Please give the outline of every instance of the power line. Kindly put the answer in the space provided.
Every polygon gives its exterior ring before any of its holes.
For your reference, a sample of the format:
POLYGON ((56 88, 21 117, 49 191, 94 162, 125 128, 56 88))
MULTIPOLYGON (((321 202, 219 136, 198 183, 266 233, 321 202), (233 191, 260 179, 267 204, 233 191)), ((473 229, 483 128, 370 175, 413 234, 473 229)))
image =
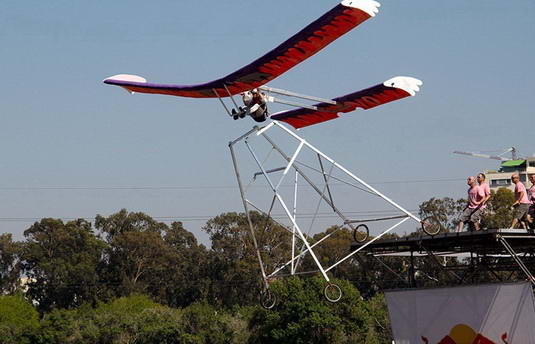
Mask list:
MULTIPOLYGON (((0 222, 32 222, 39 221, 43 218, 58 218, 64 221, 70 221, 80 219, 84 219, 94 221, 96 217, 52 217, 54 216, 40 217, 29 216, 25 217, 0 217, 0 222)), ((207 221, 219 215, 177 216, 151 216, 152 219, 164 222, 169 221, 191 222, 198 221, 207 221)), ((368 210, 364 211, 357 211, 343 212, 347 215, 372 216, 378 215, 385 216, 396 215, 400 213, 392 210, 368 210)), ((316 218, 325 219, 340 219, 336 214, 323 212, 317 214, 316 218)), ((314 217, 314 213, 304 213, 299 215, 299 218, 304 219, 311 219, 314 217)), ((286 214, 274 214, 270 217, 274 219, 286 219, 286 214)), ((408 210, 411 212, 417 212, 418 210, 408 210)))
MULTIPOLYGON (((60 190, 128 190, 126 191, 135 190, 202 190, 225 189, 237 189, 237 186, 224 186, 220 185, 210 186, 175 186, 169 185, 171 186, 6 186, 0 187, 0 190, 5 191, 37 191, 60 190)), ((426 183, 449 182, 456 182, 463 181, 466 179, 464 178, 445 178, 427 179, 405 180, 396 180, 376 182, 370 182, 369 184, 377 185, 386 184, 405 184, 426 183)), ((332 185, 348 186, 344 183, 340 182, 330 183, 332 185)), ((281 187, 293 187, 293 184, 282 184, 281 187)), ((250 187, 260 188, 265 186, 253 186, 250 187)), ((304 184, 300 186, 308 186, 308 184, 304 184)))

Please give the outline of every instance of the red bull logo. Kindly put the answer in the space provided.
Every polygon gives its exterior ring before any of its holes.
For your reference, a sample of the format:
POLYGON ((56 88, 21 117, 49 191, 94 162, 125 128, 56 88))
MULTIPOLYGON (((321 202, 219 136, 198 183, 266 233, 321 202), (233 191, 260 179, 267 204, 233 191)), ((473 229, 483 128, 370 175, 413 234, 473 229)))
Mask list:
MULTIPOLYGON (((507 340, 507 333, 502 334, 501 339, 502 343, 497 343, 480 333, 476 333, 470 326, 463 324, 458 324, 451 329, 449 334, 442 339, 436 344, 510 344, 507 340)), ((422 340, 423 344, 430 344, 428 339, 422 335, 422 340)))

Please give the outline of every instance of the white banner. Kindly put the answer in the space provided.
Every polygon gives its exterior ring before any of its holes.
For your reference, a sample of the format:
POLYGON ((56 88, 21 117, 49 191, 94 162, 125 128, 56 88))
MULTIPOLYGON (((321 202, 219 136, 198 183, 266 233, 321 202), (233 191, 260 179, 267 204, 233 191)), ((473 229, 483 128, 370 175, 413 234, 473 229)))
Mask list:
POLYGON ((395 344, 535 344, 535 312, 533 292, 531 283, 521 283, 493 284, 447 288, 398 291, 385 292, 395 344))

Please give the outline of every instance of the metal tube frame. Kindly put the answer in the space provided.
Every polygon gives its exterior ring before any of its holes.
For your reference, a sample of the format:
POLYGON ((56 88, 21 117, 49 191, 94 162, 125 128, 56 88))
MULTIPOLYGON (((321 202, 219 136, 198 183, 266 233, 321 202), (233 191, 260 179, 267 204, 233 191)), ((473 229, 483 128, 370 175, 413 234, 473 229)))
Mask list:
POLYGON ((267 86, 260 86, 259 89, 266 92, 278 94, 290 97, 300 98, 302 99, 321 102, 333 105, 337 105, 337 102, 331 99, 327 99, 314 96, 312 96, 301 94, 294 92, 276 88, 269 87, 267 86))
MULTIPOLYGON (((330 282, 328 272, 392 230, 410 219, 420 223, 420 219, 374 188, 313 146, 305 140, 278 122, 274 121, 262 128, 256 126, 243 135, 233 141, 229 142, 229 146, 242 201, 260 266, 265 288, 269 288, 269 280, 290 265, 290 275, 300 274, 296 271, 298 265, 294 262, 309 253, 326 281, 330 282), (298 189, 298 180, 299 176, 314 189, 320 197, 333 211, 342 221, 342 225, 346 225, 354 230, 353 221, 346 217, 334 204, 327 177, 331 176, 324 169, 322 158, 341 171, 348 177, 357 182, 368 192, 379 197, 400 211, 405 214, 400 221, 383 231, 376 237, 328 267, 324 268, 312 249, 333 235, 337 230, 330 233, 314 244, 310 244, 298 223, 297 209, 298 189), (238 161, 233 146, 243 141, 261 172, 255 173, 254 178, 261 174, 265 177, 273 196, 273 201, 277 200, 282 207, 291 224, 291 228, 284 226, 292 233, 292 246, 291 259, 277 268, 274 272, 267 274, 265 268, 255 235, 255 231, 249 214, 250 210, 248 205, 252 204, 247 198, 239 170, 238 161), (249 138, 254 134, 263 137, 283 158, 287 164, 278 182, 274 183, 270 175, 274 171, 266 169, 249 142, 249 138), (325 196, 325 187, 322 191, 298 166, 297 158, 304 148, 307 148, 316 154, 320 163, 321 172, 329 194, 325 196), (275 127, 280 129, 299 142, 298 148, 289 156, 265 133, 275 127), (293 207, 289 207, 279 192, 279 189, 291 168, 295 169, 293 207), (296 239, 301 240, 304 246, 300 250, 296 249, 296 239)), ((268 212, 261 211, 270 218, 273 207, 273 202, 268 212)))

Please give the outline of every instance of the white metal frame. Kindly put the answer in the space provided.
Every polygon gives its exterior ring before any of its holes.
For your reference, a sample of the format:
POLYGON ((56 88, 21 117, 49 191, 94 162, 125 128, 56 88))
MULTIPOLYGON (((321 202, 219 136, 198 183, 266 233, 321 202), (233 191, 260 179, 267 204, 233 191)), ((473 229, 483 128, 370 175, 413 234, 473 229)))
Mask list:
POLYGON ((268 290, 270 279, 279 275, 280 272, 290 266, 290 275, 298 274, 297 267, 301 258, 306 254, 310 254, 320 272, 326 281, 331 282, 327 273, 337 266, 362 250, 372 243, 410 219, 420 224, 420 219, 332 159, 282 124, 278 121, 273 121, 264 127, 255 127, 229 144, 233 163, 244 208, 252 237, 256 250, 264 283, 264 287, 268 290), (402 218, 398 222, 385 229, 378 235, 368 242, 330 266, 324 268, 313 249, 334 234, 336 230, 330 233, 314 244, 309 243, 299 223, 299 218, 297 210, 298 189, 298 181, 302 178, 320 197, 320 202, 324 201, 342 221, 346 225, 355 230, 353 223, 358 222, 349 218, 334 204, 329 183, 333 167, 337 169, 353 182, 359 183, 359 189, 381 198, 396 209, 401 212, 402 216, 386 218, 384 219, 402 218), (260 211, 271 218, 273 206, 277 200, 281 206, 292 227, 282 226, 292 233, 292 242, 291 259, 270 273, 266 272, 255 235, 254 227, 251 221, 250 212, 253 209, 260 211), (270 210, 265 211, 255 205, 247 196, 249 190, 245 190, 240 171, 235 146, 238 144, 244 144, 260 171, 254 174, 253 179, 260 175, 264 176, 273 197, 270 210), (274 171, 282 171, 282 168, 267 170, 262 162, 258 157, 253 146, 253 140, 258 137, 265 139, 272 149, 280 155, 287 163, 278 183, 269 174, 274 171), (323 189, 311 180, 298 164, 297 159, 305 148, 317 155, 325 183, 323 189), (298 146, 291 154, 287 154, 267 133, 278 129, 298 142, 298 146), (291 170, 295 171, 293 200, 285 200, 279 191, 281 185, 291 170), (322 159, 331 163, 331 171, 326 172, 322 163, 322 159), (300 250, 297 246, 297 239, 304 243, 300 250))

